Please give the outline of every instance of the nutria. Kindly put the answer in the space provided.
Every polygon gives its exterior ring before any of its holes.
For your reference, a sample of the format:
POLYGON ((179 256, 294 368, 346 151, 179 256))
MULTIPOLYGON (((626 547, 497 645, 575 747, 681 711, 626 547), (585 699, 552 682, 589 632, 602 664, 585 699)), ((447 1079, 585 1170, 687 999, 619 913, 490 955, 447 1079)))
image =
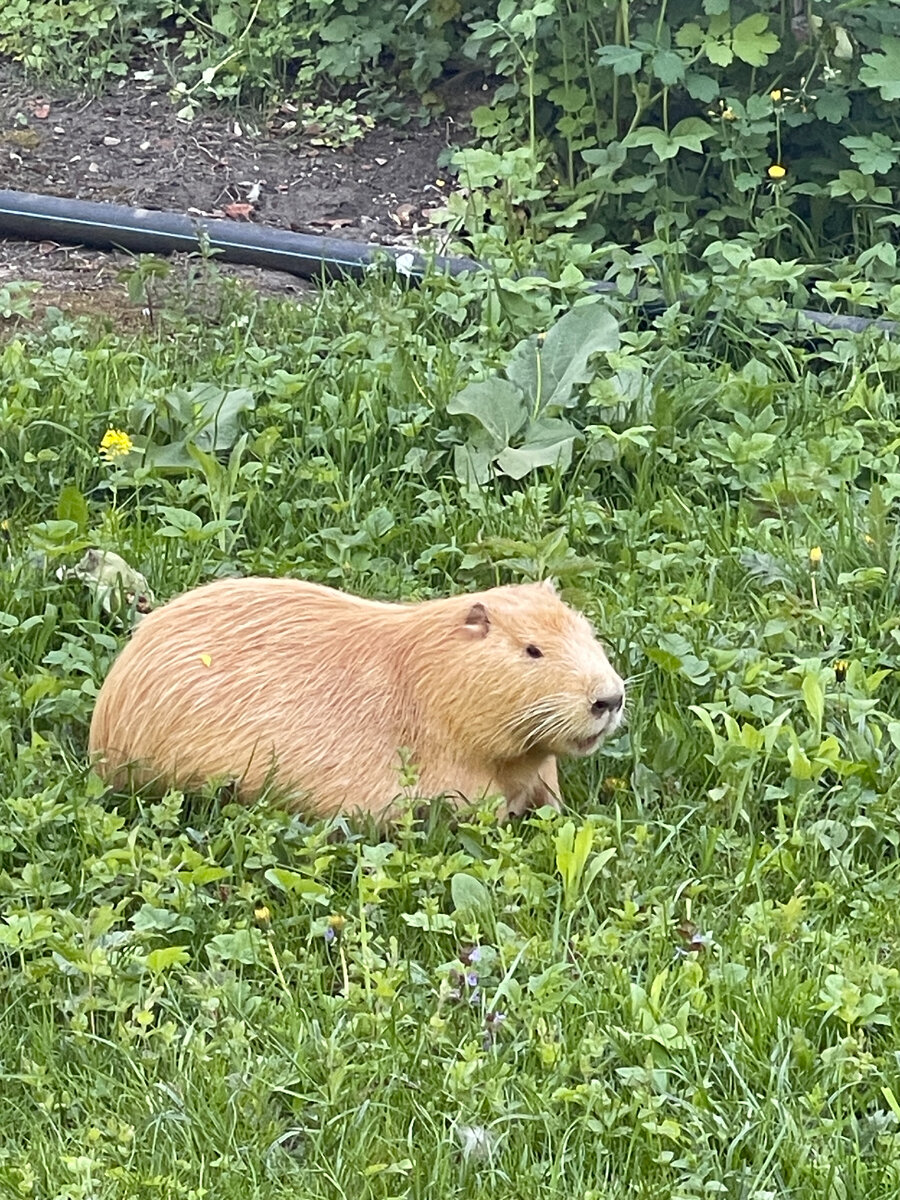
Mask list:
POLYGON ((313 816, 360 810, 391 820, 400 797, 449 795, 457 803, 500 794, 513 814, 547 803, 559 807, 556 755, 587 755, 620 723, 625 689, 584 617, 560 601, 551 582, 510 586, 414 604, 382 603, 291 578, 251 578, 218 580, 180 596, 145 617, 113 665, 99 693, 88 741, 98 772, 113 785, 196 787, 210 781, 230 781, 242 801, 254 800, 270 784, 294 806, 313 816))

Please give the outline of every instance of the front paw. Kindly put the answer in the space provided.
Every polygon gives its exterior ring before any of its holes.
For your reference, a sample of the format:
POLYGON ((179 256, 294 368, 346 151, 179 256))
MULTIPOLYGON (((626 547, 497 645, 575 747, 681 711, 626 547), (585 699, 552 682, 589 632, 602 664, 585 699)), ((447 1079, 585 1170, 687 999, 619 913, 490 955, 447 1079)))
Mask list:
POLYGON ((558 812, 562 812, 562 800, 540 779, 537 784, 527 789, 523 789, 508 796, 498 815, 501 822, 514 818, 522 817, 528 813, 542 807, 549 807, 558 812))

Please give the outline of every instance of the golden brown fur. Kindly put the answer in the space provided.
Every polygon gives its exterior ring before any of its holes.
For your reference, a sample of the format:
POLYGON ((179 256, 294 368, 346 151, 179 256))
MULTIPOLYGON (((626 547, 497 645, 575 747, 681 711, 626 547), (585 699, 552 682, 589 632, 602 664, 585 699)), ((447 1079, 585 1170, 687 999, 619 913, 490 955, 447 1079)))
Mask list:
POLYGON ((589 753, 620 721, 623 686, 583 617, 562 603, 550 584, 519 585, 410 605, 375 602, 293 579, 246 578, 217 581, 182 595, 145 617, 112 667, 98 697, 90 732, 90 748, 100 774, 117 787, 127 782, 191 789, 211 780, 234 780, 240 798, 254 800, 270 782, 297 807, 317 816, 361 809, 389 819, 403 794, 431 797, 442 794, 475 802, 487 794, 502 794, 510 812, 558 801, 556 755, 589 753), (401 751, 417 771, 416 787, 403 786, 401 751))

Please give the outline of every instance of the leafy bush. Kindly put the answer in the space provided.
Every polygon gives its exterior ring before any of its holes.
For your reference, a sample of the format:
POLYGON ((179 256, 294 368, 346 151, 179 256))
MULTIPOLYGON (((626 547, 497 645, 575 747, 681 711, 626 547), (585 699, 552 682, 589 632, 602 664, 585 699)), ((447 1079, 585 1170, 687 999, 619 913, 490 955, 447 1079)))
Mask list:
MULTIPOLYGON (((593 240, 651 242, 658 252, 678 240, 697 254, 715 241, 818 261, 875 245, 879 271, 894 270, 895 195, 900 182, 900 84, 900 10, 889 4, 784 6, 773 14, 770 3, 707 1, 701 8, 688 3, 615 5, 589 0, 537 0, 527 7, 500 0, 496 17, 476 22, 465 49, 475 59, 488 57, 503 79, 491 106, 474 110, 474 126, 485 138, 511 149, 526 130, 528 151, 518 169, 529 181, 531 190, 509 184, 511 203, 565 204, 564 217, 593 240)), ((464 179, 476 187, 508 177, 507 165, 482 148, 456 155, 464 179)))
POLYGON ((350 87, 361 105, 399 119, 409 118, 409 105, 395 102, 399 92, 425 93, 450 62, 464 55, 498 79, 492 102, 474 109, 473 124, 481 144, 458 152, 454 160, 467 193, 452 197, 447 216, 461 232, 479 237, 486 223, 503 242, 527 232, 533 242, 569 228, 583 244, 641 245, 642 253, 671 272, 673 255, 683 271, 714 244, 730 259, 755 254, 822 262, 867 252, 862 268, 868 278, 887 279, 896 271, 896 196, 900 181, 900 9, 881 0, 847 6, 830 1, 773 8, 766 0, 626 4, 600 0, 476 0, 463 10, 455 0, 391 1, 209 0, 172 5, 146 0, 111 6, 103 0, 7 0, 0 46, 36 70, 79 72, 94 79, 125 74, 137 58, 165 48, 180 109, 189 114, 204 97, 261 98, 292 92, 306 101, 350 87))
POLYGON ((36 72, 55 72, 99 82, 109 75, 121 76, 142 59, 154 66, 159 54, 172 60, 170 68, 183 107, 189 113, 191 99, 270 99, 289 90, 307 100, 351 84, 376 105, 380 88, 422 90, 440 73, 453 48, 460 45, 455 1, 434 0, 410 7, 400 1, 350 0, 338 6, 327 0, 189 0, 175 5, 155 0, 129 0, 124 4, 110 4, 103 0, 74 0, 62 7, 54 0, 9 0, 0 32, 0 51, 10 53, 36 72))

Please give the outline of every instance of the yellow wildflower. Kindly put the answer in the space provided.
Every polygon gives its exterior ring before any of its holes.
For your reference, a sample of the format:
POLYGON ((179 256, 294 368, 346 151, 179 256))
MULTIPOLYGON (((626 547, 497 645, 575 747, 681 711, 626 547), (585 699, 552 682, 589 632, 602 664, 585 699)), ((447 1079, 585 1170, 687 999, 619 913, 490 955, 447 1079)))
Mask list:
POLYGON ((786 167, 776 163, 769 166, 767 173, 770 179, 775 180, 780 180, 784 178, 786 174, 786 167))
POLYGON ((815 570, 820 566, 823 558, 823 553, 821 547, 815 546, 809 550, 809 560, 811 569, 815 570))
POLYGON ((722 110, 721 114, 722 120, 732 121, 737 119, 734 110, 729 106, 722 110))
POLYGON ((268 927, 271 923, 271 911, 265 904, 259 903, 254 910, 254 919, 257 924, 264 928, 268 927))
POLYGON ((130 453, 133 448, 133 443, 129 435, 125 431, 109 428, 104 435, 99 446, 100 456, 108 463, 112 463, 117 459, 130 453))
POLYGON ((835 681, 838 683, 842 683, 845 681, 849 665, 848 661, 843 659, 835 661, 834 665, 835 681))
POLYGON ((770 92, 770 99, 775 103, 781 101, 782 97, 782 91, 779 89, 775 89, 770 92))

